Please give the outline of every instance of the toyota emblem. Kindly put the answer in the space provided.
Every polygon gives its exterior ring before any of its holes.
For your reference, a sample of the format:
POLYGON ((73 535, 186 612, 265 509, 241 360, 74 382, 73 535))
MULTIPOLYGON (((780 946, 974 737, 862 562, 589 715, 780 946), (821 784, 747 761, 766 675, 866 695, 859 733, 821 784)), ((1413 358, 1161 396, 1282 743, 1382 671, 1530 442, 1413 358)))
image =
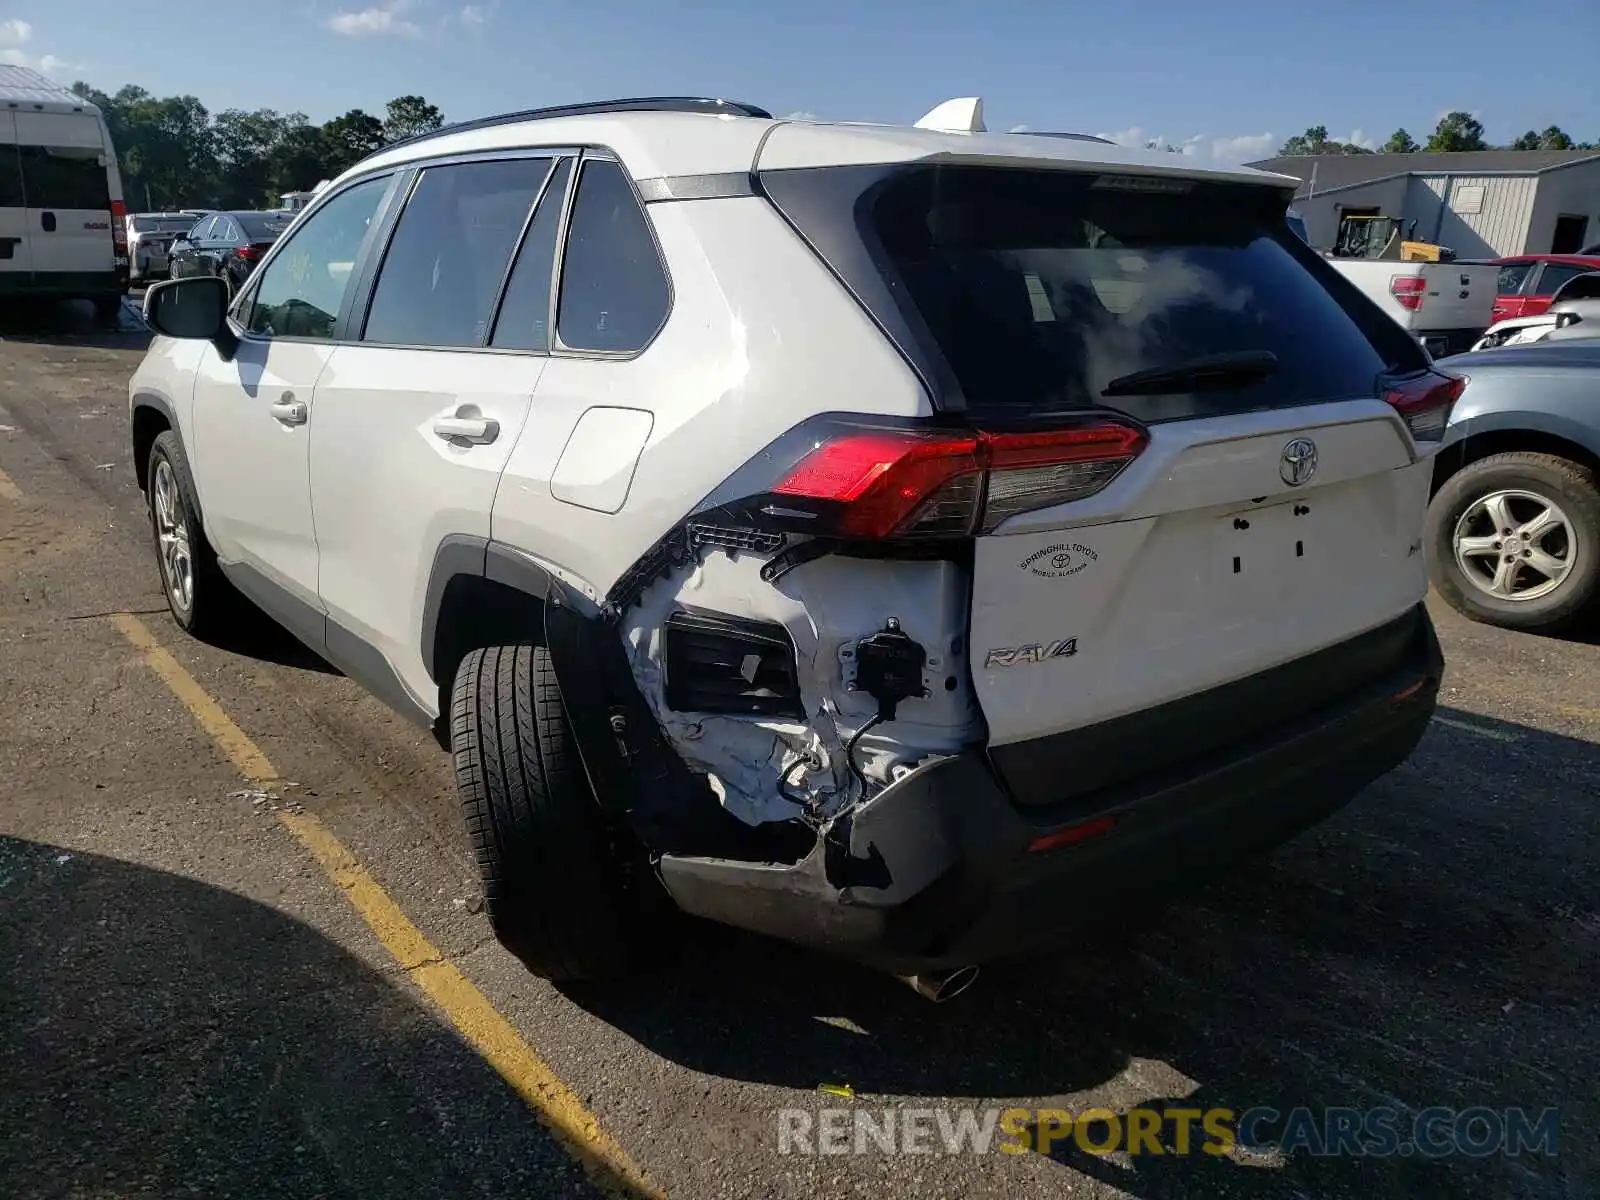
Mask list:
POLYGON ((1296 438, 1288 443, 1283 449, 1280 460, 1280 478, 1291 487, 1299 486, 1309 481, 1317 471, 1318 455, 1316 444, 1308 438, 1296 438))

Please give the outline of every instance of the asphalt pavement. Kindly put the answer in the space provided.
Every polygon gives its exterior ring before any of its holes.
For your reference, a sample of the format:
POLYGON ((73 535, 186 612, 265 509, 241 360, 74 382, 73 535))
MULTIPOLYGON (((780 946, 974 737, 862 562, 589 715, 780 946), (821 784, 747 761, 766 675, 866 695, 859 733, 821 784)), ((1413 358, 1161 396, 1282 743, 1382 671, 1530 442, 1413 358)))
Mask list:
POLYGON ((893 980, 772 942, 702 926, 686 931, 677 964, 619 987, 560 989, 531 977, 491 939, 463 841, 448 763, 436 744, 286 637, 260 630, 223 647, 188 640, 166 616, 128 449, 125 386, 147 339, 132 313, 114 330, 69 304, 0 315, 0 989, 0 1197, 579 1196, 646 1190, 674 1196, 1580 1197, 1599 1191, 1600 1029, 1600 638, 1547 639, 1475 626, 1434 604, 1449 665, 1440 715, 1412 760, 1276 855, 1157 913, 1133 917, 1077 895, 1084 939, 1044 961, 986 969, 970 992, 936 1007, 893 980), (1541 1152, 1353 1153, 1095 1153, 1068 1135, 1044 1153, 948 1151, 936 1131, 961 1111, 1051 1110, 1136 1108, 1390 1112, 1407 1124, 1426 1112, 1557 1113, 1558 1137, 1541 1152), (869 1139, 828 1155, 783 1140, 799 1113, 818 1131, 841 1109, 845 1119, 932 1112, 932 1153, 891 1152, 869 1139), (395 946, 410 936, 429 951, 410 960, 395 946), (251 778, 251 751, 275 774, 251 778))

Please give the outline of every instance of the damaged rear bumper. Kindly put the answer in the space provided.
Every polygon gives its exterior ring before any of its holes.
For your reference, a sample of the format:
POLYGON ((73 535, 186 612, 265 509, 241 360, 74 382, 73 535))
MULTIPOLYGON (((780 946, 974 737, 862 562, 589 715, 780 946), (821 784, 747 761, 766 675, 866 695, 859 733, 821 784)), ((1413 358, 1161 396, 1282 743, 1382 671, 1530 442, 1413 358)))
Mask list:
POLYGON ((900 973, 955 967, 1036 952, 1070 938, 1074 927, 1105 919, 1115 900, 1167 892, 1280 843, 1345 804, 1365 785, 1401 763, 1418 743, 1434 710, 1444 660, 1429 617, 1421 608, 1411 616, 1417 631, 1400 662, 1356 691, 1270 732, 1117 790, 1098 804, 1018 809, 980 751, 930 763, 887 788, 838 823, 804 860, 790 867, 665 854, 658 865, 665 887, 682 909, 705 918, 790 940, 900 973), (1037 849, 1040 838, 1066 833, 1053 848, 1037 849), (1077 841, 1071 830, 1098 833, 1077 841))

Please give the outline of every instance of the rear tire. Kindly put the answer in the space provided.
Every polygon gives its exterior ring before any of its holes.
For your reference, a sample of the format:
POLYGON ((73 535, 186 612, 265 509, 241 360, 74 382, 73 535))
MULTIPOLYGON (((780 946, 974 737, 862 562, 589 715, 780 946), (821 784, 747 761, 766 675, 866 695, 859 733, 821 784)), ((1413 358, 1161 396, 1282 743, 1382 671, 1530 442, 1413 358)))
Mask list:
POLYGON ((1600 588, 1600 485, 1591 469, 1559 456, 1529 452, 1495 454, 1467 465, 1443 483, 1429 506, 1426 523, 1430 573, 1435 587, 1453 608, 1475 620, 1512 629, 1553 633, 1569 628, 1593 611, 1600 588), (1523 535, 1542 510, 1552 514, 1551 523, 1530 542, 1523 535), (1495 567, 1516 568, 1508 577, 1496 577, 1495 567))
POLYGON ((535 974, 557 982, 617 977, 657 960, 670 903, 631 833, 608 820, 593 795, 572 738, 548 652, 540 646, 512 645, 473 651, 462 661, 452 688, 451 745, 468 840, 479 867, 486 910, 497 938, 535 974))
POLYGON ((123 307, 123 296, 119 294, 107 294, 92 298, 97 322, 103 325, 114 325, 118 323, 123 307))
POLYGON ((232 620, 236 622, 245 605, 243 599, 223 574, 203 529, 195 489, 183 446, 176 433, 168 429, 157 436, 151 448, 146 476, 146 502, 162 585, 172 617, 182 629, 203 640, 214 640, 232 620))

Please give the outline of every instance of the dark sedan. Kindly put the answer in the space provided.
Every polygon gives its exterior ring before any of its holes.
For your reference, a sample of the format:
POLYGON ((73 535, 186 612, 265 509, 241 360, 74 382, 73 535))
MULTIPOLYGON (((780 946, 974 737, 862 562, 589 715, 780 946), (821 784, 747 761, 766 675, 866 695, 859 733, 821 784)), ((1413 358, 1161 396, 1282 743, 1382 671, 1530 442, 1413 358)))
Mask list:
POLYGON ((212 275, 224 278, 233 290, 240 286, 291 221, 290 214, 267 211, 212 212, 199 218, 190 230, 173 243, 168 258, 171 278, 180 278, 212 275))
POLYGON ((1435 493, 1428 513, 1426 541, 1433 581, 1448 603, 1471 618, 1506 627, 1551 633, 1584 621, 1600 606, 1600 405, 1600 337, 1485 350, 1440 360, 1439 369, 1466 377, 1466 387, 1452 412, 1435 468, 1435 493))

